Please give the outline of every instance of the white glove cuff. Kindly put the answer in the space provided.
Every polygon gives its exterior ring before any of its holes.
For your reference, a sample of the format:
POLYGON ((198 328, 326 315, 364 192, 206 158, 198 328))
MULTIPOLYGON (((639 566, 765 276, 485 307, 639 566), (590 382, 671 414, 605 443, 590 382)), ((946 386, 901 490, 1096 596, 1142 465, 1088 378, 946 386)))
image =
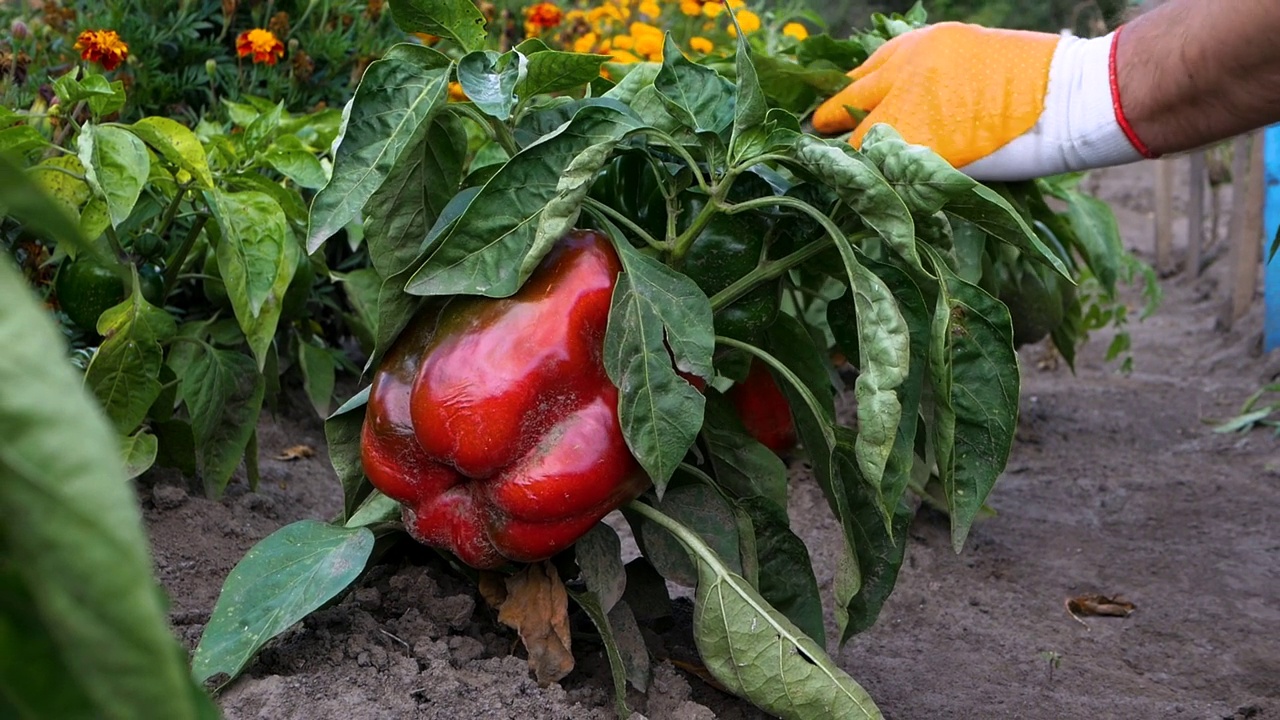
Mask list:
POLYGON ((1022 180, 1137 161, 1146 155, 1145 148, 1140 151, 1126 129, 1112 77, 1112 58, 1117 31, 1103 37, 1086 39, 1066 35, 1059 43, 1051 63, 1044 112, 1035 126, 994 153, 962 168, 965 173, 981 181, 1022 180))

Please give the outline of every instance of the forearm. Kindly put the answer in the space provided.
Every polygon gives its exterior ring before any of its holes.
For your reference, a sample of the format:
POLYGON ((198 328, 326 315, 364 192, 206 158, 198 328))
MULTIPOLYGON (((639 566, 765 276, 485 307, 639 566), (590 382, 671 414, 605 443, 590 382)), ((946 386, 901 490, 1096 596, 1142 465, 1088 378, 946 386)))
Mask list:
POLYGON ((1116 66, 1121 104, 1135 134, 1156 154, 1181 152, 1280 121, 1280 43, 1280 2, 1273 0, 1171 0, 1123 27, 1116 52, 1116 66))

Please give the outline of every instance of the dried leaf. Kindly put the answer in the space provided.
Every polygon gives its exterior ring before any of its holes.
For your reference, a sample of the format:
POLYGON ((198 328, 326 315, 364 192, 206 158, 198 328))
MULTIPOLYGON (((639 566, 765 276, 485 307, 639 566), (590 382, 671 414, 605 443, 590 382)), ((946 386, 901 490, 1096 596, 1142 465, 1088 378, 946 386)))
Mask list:
POLYGON ((290 461, 313 457, 315 454, 315 449, 309 445, 299 444, 285 449, 274 458, 280 461, 290 461))
POLYGON ((544 687, 565 677, 574 669, 569 628, 567 592, 554 567, 549 561, 528 566, 518 573, 506 579, 507 598, 500 606, 498 620, 517 631, 528 653, 528 661, 538 683, 544 687))
POLYGON ((1098 594, 1092 594, 1071 598, 1066 601, 1066 606, 1070 614, 1078 620, 1082 616, 1096 616, 1127 617, 1136 609, 1135 605, 1118 597, 1113 598, 1098 594))
POLYGON ((500 573, 489 571, 481 571, 479 574, 478 589, 481 595, 488 605, 495 610, 499 610, 507 598, 507 591, 505 583, 506 577, 500 573))

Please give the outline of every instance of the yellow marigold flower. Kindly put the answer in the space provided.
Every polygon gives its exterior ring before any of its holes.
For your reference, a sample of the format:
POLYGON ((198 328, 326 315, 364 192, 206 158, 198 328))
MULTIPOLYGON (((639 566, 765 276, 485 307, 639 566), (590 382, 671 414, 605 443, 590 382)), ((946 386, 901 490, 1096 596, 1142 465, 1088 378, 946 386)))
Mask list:
POLYGON ((622 21, 624 17, 621 10, 614 5, 607 3, 590 10, 588 16, 588 21, 593 25, 599 26, 602 20, 608 19, 622 21))
POLYGON ((283 43, 270 31, 260 28, 256 28, 241 33, 237 38, 236 48, 239 57, 252 56, 252 61, 256 64, 262 63, 273 65, 284 56, 285 50, 283 43))
POLYGON ((784 25, 782 32, 783 35, 793 38, 797 41, 803 41, 809 36, 809 32, 805 26, 797 22, 791 22, 784 25))
POLYGON ((526 17, 526 25, 542 29, 554 27, 560 24, 563 18, 563 12, 559 7, 550 2, 540 2, 524 9, 524 13, 526 17))
POLYGON ((745 0, 727 0, 726 4, 732 9, 737 10, 745 6, 745 0))
POLYGON ((598 41, 597 33, 589 32, 573 41, 573 51, 579 53, 590 53, 596 45, 598 41))
MULTIPOLYGON (((750 34, 759 30, 761 26, 760 18, 754 12, 744 9, 736 12, 736 17, 739 25, 744 33, 750 34)), ((736 28, 731 25, 728 29, 730 35, 736 37, 736 28)))
POLYGON ((82 59, 100 64, 104 69, 110 71, 116 69, 128 56, 128 46, 114 30, 87 30, 80 33, 73 48, 80 51, 82 59))
POLYGON ((622 50, 632 50, 634 47, 634 38, 629 35, 622 35, 614 37, 612 47, 622 50))
POLYGON ((702 10, 702 14, 710 18, 719 16, 724 10, 724 4, 716 2, 703 3, 702 10))
POLYGON ((691 49, 695 52, 703 54, 710 54, 714 48, 713 42, 707 38, 700 36, 695 36, 690 38, 689 43, 691 49))
POLYGON ((696 16, 701 16, 703 4, 695 0, 681 0, 680 5, 680 10, 684 15, 697 17, 696 16))
POLYGON ((652 19, 657 19, 661 14, 661 8, 655 0, 644 0, 639 6, 639 12, 642 14, 647 16, 652 19))
POLYGON ((448 86, 448 100, 455 102, 464 102, 470 100, 458 82, 450 82, 448 86))
POLYGON ((568 23, 573 23, 579 20, 585 20, 587 16, 583 10, 579 9, 573 9, 564 14, 564 21, 568 23))
POLYGON ((615 49, 610 53, 612 57, 612 62, 623 63, 635 63, 639 62, 639 58, 635 55, 625 50, 615 49))

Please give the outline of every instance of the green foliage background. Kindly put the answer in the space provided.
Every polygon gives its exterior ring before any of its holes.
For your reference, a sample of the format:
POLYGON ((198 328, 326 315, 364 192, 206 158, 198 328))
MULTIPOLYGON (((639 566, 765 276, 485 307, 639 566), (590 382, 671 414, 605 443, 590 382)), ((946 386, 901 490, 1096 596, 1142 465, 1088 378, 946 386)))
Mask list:
MULTIPOLYGON (((925 4, 931 21, 958 20, 991 26, 1056 32, 1066 27, 1081 35, 1089 35, 1100 20, 1108 29, 1116 27, 1130 8, 1141 3, 1135 0, 932 0, 925 4)), ((874 12, 905 12, 914 4, 914 0, 839 0, 832 2, 812 0, 811 7, 828 21, 833 35, 838 37, 847 33, 874 12)))

